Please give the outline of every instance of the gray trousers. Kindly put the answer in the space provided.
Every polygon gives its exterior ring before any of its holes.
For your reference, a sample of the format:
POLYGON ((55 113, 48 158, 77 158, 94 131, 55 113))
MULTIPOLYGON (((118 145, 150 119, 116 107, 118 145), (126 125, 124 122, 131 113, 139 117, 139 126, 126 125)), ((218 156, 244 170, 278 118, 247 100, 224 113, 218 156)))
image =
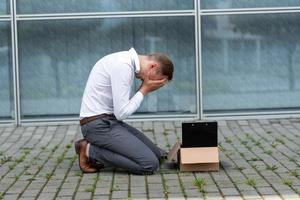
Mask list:
POLYGON ((159 166, 159 160, 163 150, 158 147, 142 133, 138 130, 125 123, 114 118, 110 118, 108 117, 94 120, 82 126, 81 127, 83 137, 90 142, 89 158, 104 165, 104 168, 110 167, 117 168, 121 168, 135 174, 150 174, 157 170, 159 166))

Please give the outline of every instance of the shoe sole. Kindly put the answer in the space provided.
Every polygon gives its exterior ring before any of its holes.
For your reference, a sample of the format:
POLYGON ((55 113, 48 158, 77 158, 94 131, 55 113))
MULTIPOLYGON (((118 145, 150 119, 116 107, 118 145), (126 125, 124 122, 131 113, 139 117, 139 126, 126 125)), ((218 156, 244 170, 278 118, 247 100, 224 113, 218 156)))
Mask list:
POLYGON ((78 156, 79 154, 79 145, 80 141, 76 141, 74 147, 75 145, 75 151, 78 156))

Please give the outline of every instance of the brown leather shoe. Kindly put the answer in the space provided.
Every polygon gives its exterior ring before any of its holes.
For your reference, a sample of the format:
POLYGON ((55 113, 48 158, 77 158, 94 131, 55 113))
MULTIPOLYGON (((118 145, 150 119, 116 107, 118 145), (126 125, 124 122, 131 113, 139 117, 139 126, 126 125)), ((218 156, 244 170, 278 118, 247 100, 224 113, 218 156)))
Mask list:
POLYGON ((98 172, 99 170, 99 169, 92 167, 92 165, 88 162, 88 158, 86 154, 86 150, 88 142, 84 139, 81 139, 75 142, 75 150, 77 155, 78 153, 79 157, 79 166, 81 170, 85 173, 91 173, 98 172))

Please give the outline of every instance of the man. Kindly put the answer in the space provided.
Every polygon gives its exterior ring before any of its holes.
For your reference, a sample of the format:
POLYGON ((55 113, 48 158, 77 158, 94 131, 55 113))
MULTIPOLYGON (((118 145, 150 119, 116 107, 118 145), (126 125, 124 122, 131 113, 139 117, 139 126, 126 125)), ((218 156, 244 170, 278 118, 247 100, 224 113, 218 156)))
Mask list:
POLYGON ((121 168, 135 174, 151 174, 159 168, 159 160, 167 153, 158 147, 142 133, 138 130, 121 121, 136 111, 147 94, 165 85, 173 77, 173 65, 170 59, 166 56, 160 53, 156 53, 148 55, 138 55, 133 47, 128 51, 124 51, 111 54, 104 57, 97 62, 91 71, 87 82, 82 101, 80 113, 80 119, 81 128, 84 139, 77 141, 75 144, 76 153, 79 154, 79 165, 82 171, 86 173, 96 172, 106 167, 121 168), (131 87, 135 77, 143 81, 138 91, 131 97, 131 87))

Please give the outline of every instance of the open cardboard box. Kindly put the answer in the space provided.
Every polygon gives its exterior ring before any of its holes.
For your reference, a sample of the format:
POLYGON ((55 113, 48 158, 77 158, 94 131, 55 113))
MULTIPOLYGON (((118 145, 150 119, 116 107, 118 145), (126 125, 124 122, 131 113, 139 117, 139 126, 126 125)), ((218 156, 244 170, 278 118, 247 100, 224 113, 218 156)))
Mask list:
POLYGON ((168 159, 169 162, 173 161, 177 161, 180 171, 218 171, 219 169, 219 156, 218 147, 191 147, 187 148, 185 147, 181 148, 181 142, 177 141, 169 152, 168 159))

